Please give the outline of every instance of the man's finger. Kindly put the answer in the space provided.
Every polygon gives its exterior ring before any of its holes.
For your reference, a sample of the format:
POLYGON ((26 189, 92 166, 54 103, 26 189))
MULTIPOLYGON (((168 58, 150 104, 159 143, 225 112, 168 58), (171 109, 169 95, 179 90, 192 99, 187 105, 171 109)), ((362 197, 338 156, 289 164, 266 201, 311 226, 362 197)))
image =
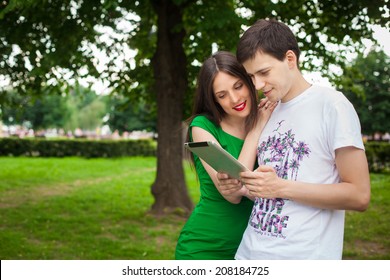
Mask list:
POLYGON ((275 169, 271 166, 267 165, 261 165, 254 171, 259 172, 273 172, 274 170, 275 169))

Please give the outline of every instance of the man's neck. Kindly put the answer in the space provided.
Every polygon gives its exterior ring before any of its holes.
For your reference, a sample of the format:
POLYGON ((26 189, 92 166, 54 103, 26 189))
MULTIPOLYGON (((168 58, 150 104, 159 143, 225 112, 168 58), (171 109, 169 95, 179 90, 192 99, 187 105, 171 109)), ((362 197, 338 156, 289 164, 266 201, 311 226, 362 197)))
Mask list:
POLYGON ((308 81, 305 80, 303 76, 299 73, 294 81, 294 82, 290 90, 286 96, 281 100, 283 104, 284 103, 287 102, 293 99, 301 94, 308 89, 311 85, 308 81))

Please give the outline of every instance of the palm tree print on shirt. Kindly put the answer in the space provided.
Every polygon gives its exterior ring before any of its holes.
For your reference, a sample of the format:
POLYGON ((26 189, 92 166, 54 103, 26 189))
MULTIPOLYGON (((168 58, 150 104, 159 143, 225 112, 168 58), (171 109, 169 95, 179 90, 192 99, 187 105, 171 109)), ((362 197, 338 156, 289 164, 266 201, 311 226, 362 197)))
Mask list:
POLYGON ((257 150, 258 161, 259 165, 272 165, 280 178, 293 180, 297 179, 300 163, 305 157, 309 157, 310 149, 305 142, 295 140, 295 135, 291 129, 283 133, 279 131, 283 124, 284 120, 278 122, 278 127, 274 130, 275 134, 271 136, 269 136, 267 140, 260 143, 257 150))

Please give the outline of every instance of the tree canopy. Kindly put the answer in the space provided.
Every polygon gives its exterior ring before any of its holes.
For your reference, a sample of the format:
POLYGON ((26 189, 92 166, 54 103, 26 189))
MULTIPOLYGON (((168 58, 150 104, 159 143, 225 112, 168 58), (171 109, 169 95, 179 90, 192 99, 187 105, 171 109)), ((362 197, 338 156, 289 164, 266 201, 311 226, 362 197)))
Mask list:
POLYGON ((132 99, 147 98, 154 100, 153 83, 154 79, 150 63, 156 50, 158 25, 156 12, 153 8, 154 3, 171 2, 182 9, 183 46, 185 51, 190 89, 196 76, 200 63, 211 53, 213 44, 219 48, 234 51, 239 36, 245 28, 259 18, 274 17, 293 27, 305 56, 303 63, 304 69, 310 69, 316 66, 310 63, 314 57, 323 59, 323 64, 318 66, 326 74, 329 63, 344 64, 346 52, 361 51, 364 46, 361 38, 372 39, 371 23, 389 27, 389 9, 387 0, 357 1, 339 0, 253 1, 200 1, 188 0, 154 1, 78 0, 7 0, 1 2, 0 21, 1 40, 0 51, 2 59, 0 63, 0 75, 10 80, 12 87, 24 92, 34 93, 43 85, 57 86, 59 91, 65 90, 61 86, 72 78, 91 76, 107 80, 114 91, 127 95, 132 99), (94 44, 100 51, 108 56, 109 60, 105 68, 98 70, 98 59, 89 44, 94 44), (129 59, 123 55, 125 46, 136 51, 136 57, 129 59), (330 44, 341 44, 347 47, 330 51, 330 44))

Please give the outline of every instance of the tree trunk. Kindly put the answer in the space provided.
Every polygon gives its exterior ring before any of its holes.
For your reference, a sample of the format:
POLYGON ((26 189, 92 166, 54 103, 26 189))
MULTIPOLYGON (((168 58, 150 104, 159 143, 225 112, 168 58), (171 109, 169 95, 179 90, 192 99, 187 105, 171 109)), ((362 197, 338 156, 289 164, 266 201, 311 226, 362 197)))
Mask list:
POLYGON ((186 63, 186 59, 183 47, 183 40, 185 33, 182 27, 182 12, 180 7, 168 0, 154 0, 153 6, 158 16, 157 49, 152 60, 157 97, 157 114, 158 118, 157 123, 158 140, 157 155, 157 174, 156 179, 152 186, 152 193, 155 199, 152 209, 153 213, 160 215, 174 211, 179 208, 183 209, 187 213, 191 212, 193 205, 188 194, 184 175, 183 162, 183 144, 182 129, 183 107, 184 96, 187 86, 186 63))

